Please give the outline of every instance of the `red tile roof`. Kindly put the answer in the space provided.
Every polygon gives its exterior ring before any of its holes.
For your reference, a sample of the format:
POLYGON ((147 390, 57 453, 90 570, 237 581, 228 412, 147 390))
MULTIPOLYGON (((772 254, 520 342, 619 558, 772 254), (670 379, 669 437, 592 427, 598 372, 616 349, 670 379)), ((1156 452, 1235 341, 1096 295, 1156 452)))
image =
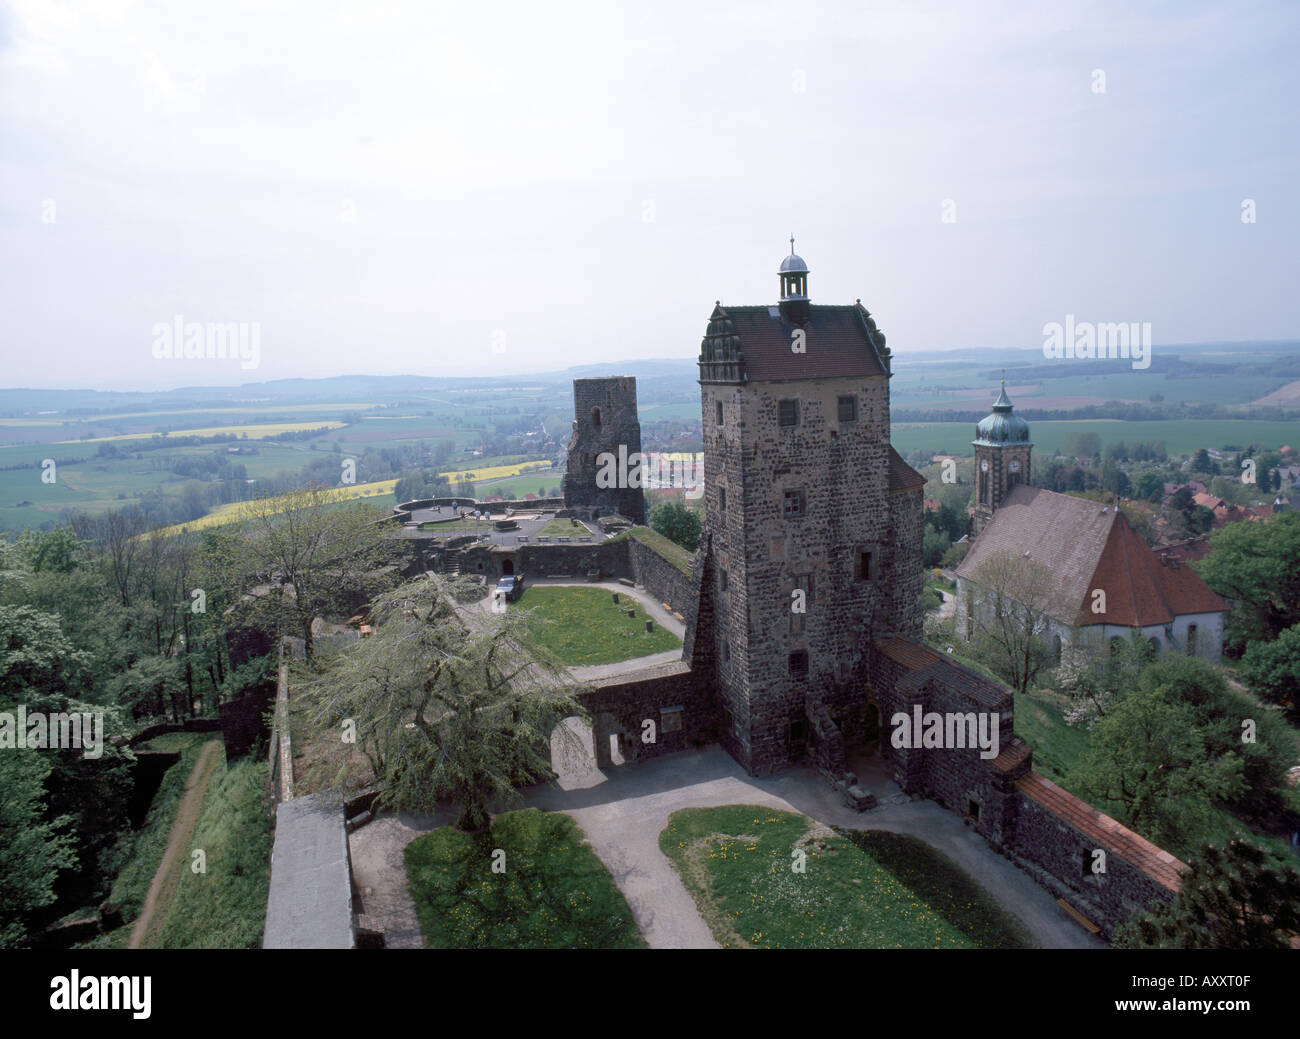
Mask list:
POLYGON ((1038 803, 1070 826, 1113 854, 1130 863, 1169 890, 1177 892, 1181 885, 1180 874, 1188 868, 1185 863, 1035 772, 1031 771, 1016 783, 1017 790, 1038 803))
POLYGON ((885 369, 872 341, 860 306, 812 305, 810 319, 803 325, 805 353, 792 352, 792 333, 798 327, 780 315, 779 307, 773 306, 718 307, 713 315, 730 319, 734 334, 738 336, 743 370, 750 381, 784 381, 827 378, 843 378, 884 375, 885 369))
POLYGON ((1024 485, 1015 487, 974 543, 957 570, 958 576, 978 584, 977 571, 991 558, 1007 553, 1032 559, 1057 575, 1058 589, 1046 612, 1061 622, 1074 626, 1106 624, 1134 627, 1168 624, 1178 615, 1227 611, 1227 605, 1187 566, 1167 557, 1164 563, 1136 532, 1119 508, 1024 485), (1093 591, 1105 590, 1105 612, 1092 612, 1093 591))
POLYGON ((1110 534, 1090 581, 1089 598, 1080 608, 1076 625, 1115 624, 1132 628, 1171 623, 1176 615, 1226 611, 1227 606, 1189 566, 1177 564, 1167 566, 1145 543, 1121 513, 1112 522, 1110 534), (1105 589, 1105 612, 1092 613, 1091 598, 1094 589, 1105 589))

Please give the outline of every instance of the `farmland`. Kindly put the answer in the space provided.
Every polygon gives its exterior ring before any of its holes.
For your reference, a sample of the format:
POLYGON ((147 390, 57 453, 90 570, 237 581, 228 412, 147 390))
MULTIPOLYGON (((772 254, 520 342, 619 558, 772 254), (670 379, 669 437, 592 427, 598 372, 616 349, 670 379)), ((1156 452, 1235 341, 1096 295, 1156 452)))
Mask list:
MULTIPOLYGON (((1116 419, 1062 421, 1036 421, 1031 424, 1031 433, 1037 455, 1062 452, 1066 436, 1074 432, 1097 432, 1103 445, 1113 441, 1140 441, 1163 440, 1170 455, 1190 455, 1201 447, 1216 448, 1233 445, 1243 448, 1253 442, 1273 447, 1300 442, 1300 423, 1253 420, 1211 420, 1123 421, 1116 419)), ((891 439, 894 447, 905 456, 914 451, 944 452, 959 455, 972 455, 973 424, 966 422, 899 423, 892 428, 891 439)))

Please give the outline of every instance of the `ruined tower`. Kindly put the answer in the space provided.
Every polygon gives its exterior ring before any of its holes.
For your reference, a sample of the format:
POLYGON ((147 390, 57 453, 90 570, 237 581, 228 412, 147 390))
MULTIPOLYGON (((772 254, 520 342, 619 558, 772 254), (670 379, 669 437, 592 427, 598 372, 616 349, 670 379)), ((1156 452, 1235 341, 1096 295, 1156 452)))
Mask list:
POLYGON ((724 717, 722 739, 727 748, 751 773, 765 774, 801 753, 812 727, 820 734, 865 697, 873 638, 892 630, 912 639, 920 636, 922 478, 889 445, 889 351, 869 312, 861 305, 811 305, 807 291, 808 267, 793 251, 779 266, 781 295, 777 305, 714 307, 699 356, 704 438, 706 519, 694 579, 714 586, 696 589, 710 604, 710 631, 697 630, 694 638, 708 638, 724 717))
POLYGON ((1029 482, 1032 444, 1029 438, 1029 425, 1024 419, 1013 414, 1013 406, 1006 392, 1003 378, 999 395, 993 406, 992 413, 978 423, 974 442, 975 456, 976 503, 973 521, 973 533, 978 536, 1015 485, 1029 482))
POLYGON ((645 518, 640 460, 641 436, 637 412, 636 381, 634 377, 576 379, 573 383, 575 413, 563 489, 565 508, 590 512, 593 517, 615 513, 625 516, 637 524, 644 524, 645 518))

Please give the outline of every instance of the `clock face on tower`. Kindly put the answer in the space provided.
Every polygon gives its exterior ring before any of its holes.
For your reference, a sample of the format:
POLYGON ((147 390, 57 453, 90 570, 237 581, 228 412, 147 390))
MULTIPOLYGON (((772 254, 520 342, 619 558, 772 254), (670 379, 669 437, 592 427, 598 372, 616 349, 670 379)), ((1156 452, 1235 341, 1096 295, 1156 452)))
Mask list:
POLYGON ((1018 460, 1014 460, 1010 462, 1010 471, 1015 473, 1020 471, 1020 464, 1018 460))
POLYGON ((980 468, 982 472, 987 472, 989 468, 989 464, 987 459, 983 459, 985 460, 981 460, 980 468))

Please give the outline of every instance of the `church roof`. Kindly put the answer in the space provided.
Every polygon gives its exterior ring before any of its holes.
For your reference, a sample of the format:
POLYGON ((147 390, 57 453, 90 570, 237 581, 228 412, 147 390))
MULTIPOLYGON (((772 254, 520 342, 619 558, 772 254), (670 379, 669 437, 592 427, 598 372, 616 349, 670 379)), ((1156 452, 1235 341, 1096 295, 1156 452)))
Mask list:
POLYGON ((810 305, 810 318, 800 326, 785 318, 776 305, 716 307, 711 318, 710 329, 716 328, 718 335, 739 339, 732 345, 739 351, 741 369, 749 381, 786 381, 883 375, 887 373, 868 327, 861 305, 810 305), (798 328, 803 329, 805 353, 792 352, 793 333, 798 328))
POLYGON ((1170 623, 1178 615, 1227 611, 1227 606, 1194 571, 1174 558, 1162 559, 1141 539, 1118 508, 1021 484, 1015 487, 991 518, 956 571, 958 576, 979 583, 976 573, 986 561, 1006 553, 1029 558, 1056 574, 1058 584, 1045 612, 1062 623, 1078 627, 1101 624, 1140 627, 1170 623), (1092 613, 1093 590, 1105 591, 1105 612, 1092 613))

